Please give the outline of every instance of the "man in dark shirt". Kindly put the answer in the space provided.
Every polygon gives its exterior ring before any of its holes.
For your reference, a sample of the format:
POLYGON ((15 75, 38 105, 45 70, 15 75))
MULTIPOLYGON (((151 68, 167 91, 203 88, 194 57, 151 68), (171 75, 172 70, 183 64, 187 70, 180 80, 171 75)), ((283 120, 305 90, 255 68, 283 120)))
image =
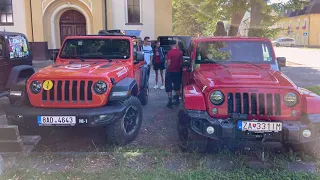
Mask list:
POLYGON ((177 42, 173 40, 170 44, 172 50, 168 51, 166 58, 167 60, 167 68, 165 80, 165 84, 166 92, 168 93, 169 101, 167 105, 167 107, 172 108, 172 105, 178 105, 180 104, 179 95, 180 97, 181 77, 181 67, 183 54, 182 51, 177 48, 177 42), (175 102, 173 104, 172 99, 172 91, 173 89, 176 93, 175 97, 174 95, 175 102))

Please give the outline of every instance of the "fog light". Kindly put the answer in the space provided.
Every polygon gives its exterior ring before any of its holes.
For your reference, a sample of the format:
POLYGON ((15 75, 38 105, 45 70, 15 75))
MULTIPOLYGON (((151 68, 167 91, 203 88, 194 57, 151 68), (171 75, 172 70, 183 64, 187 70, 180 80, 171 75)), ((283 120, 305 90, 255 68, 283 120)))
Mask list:
POLYGON ((206 129, 208 134, 213 134, 214 132, 214 128, 212 126, 208 126, 210 127, 206 127, 208 128, 206 129))
POLYGON ((307 129, 305 129, 302 134, 303 136, 307 138, 311 136, 311 131, 307 129))
POLYGON ((112 119, 113 118, 113 114, 111 115, 103 115, 95 116, 94 119, 95 122, 108 121, 112 119))
POLYGON ((291 112, 292 116, 297 116, 298 112, 297 110, 294 110, 291 112))
POLYGON ((212 111, 213 114, 217 114, 218 113, 218 109, 217 108, 213 108, 212 111))

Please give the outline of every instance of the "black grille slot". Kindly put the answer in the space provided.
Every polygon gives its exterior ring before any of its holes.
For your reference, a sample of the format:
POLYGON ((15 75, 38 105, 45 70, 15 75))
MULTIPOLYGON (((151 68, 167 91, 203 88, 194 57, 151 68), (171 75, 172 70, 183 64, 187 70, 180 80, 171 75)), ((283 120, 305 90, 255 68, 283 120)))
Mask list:
POLYGON ((242 113, 242 109, 241 111, 242 107, 241 104, 242 106, 241 99, 241 94, 240 93, 236 93, 235 95, 236 105, 236 110, 235 108, 237 114, 238 113, 242 113))
POLYGON ((251 114, 253 115, 257 115, 257 94, 251 94, 251 114))
POLYGON ((281 99, 280 94, 275 94, 274 98, 275 100, 275 115, 280 116, 281 114, 281 99))
POLYGON ((85 97, 85 81, 81 81, 80 84, 80 101, 84 101, 85 97))
POLYGON ((72 101, 77 101, 77 81, 73 81, 72 84, 72 101))
POLYGON ((244 114, 249 114, 249 94, 248 93, 244 93, 243 96, 243 109, 244 113, 243 111, 244 114))
POLYGON ((239 93, 235 93, 235 97, 233 93, 228 93, 228 113, 231 114, 235 112, 236 113, 245 114, 255 116, 259 115, 260 116, 264 116, 266 115, 271 116, 275 115, 280 116, 281 114, 281 99, 279 94, 273 94, 269 93, 267 94, 259 93, 261 94, 253 93, 242 93, 244 94, 239 93))
POLYGON ((62 81, 58 81, 57 86, 57 101, 62 101, 62 81))
POLYGON ((265 115, 265 98, 264 94, 259 94, 259 115, 261 116, 265 115))
POLYGON ((268 116, 272 116, 273 114, 273 99, 272 94, 267 94, 267 114, 268 116))
POLYGON ((42 100, 47 101, 48 99, 47 95, 47 91, 43 89, 42 92, 42 100))
POLYGON ((230 114, 234 112, 234 100, 233 93, 228 93, 228 113, 230 114))
POLYGON ((54 93, 55 89, 55 81, 52 81, 53 85, 53 86, 50 90, 49 95, 50 93, 50 101, 54 101, 54 95, 55 91, 54 93))
POLYGON ((65 81, 64 93, 65 95, 65 101, 70 101, 70 90, 69 89, 70 85, 70 81, 65 81))
POLYGON ((88 101, 92 101, 92 88, 93 82, 92 81, 88 81, 87 94, 87 99, 88 101))

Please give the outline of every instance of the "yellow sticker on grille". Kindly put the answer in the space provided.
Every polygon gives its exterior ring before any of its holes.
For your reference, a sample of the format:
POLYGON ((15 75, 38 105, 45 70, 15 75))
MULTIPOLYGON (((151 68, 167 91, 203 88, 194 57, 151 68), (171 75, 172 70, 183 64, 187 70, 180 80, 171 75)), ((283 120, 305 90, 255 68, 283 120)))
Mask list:
POLYGON ((51 80, 47 80, 45 81, 44 81, 43 85, 43 89, 48 91, 52 89, 53 87, 53 82, 51 80))

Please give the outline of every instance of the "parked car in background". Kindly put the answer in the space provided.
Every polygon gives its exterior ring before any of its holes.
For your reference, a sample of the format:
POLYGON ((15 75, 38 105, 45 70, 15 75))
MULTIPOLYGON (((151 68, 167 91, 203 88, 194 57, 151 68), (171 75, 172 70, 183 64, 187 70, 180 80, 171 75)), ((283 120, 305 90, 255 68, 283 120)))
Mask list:
POLYGON ((188 54, 187 49, 189 48, 188 45, 190 44, 191 36, 160 36, 156 39, 160 42, 160 46, 164 48, 165 52, 165 55, 170 49, 170 44, 169 46, 170 41, 175 40, 179 41, 178 42, 178 46, 179 48, 183 53, 186 57, 188 54))
POLYGON ((281 47, 279 46, 286 47, 294 47, 295 45, 295 40, 292 38, 279 38, 273 41, 272 42, 273 45, 277 47, 281 47))
POLYGON ((8 95, 10 87, 15 84, 25 80, 29 78, 34 72, 32 65, 32 57, 28 41, 25 35, 20 33, 8 32, 4 32, 0 31, 0 98, 8 95))

